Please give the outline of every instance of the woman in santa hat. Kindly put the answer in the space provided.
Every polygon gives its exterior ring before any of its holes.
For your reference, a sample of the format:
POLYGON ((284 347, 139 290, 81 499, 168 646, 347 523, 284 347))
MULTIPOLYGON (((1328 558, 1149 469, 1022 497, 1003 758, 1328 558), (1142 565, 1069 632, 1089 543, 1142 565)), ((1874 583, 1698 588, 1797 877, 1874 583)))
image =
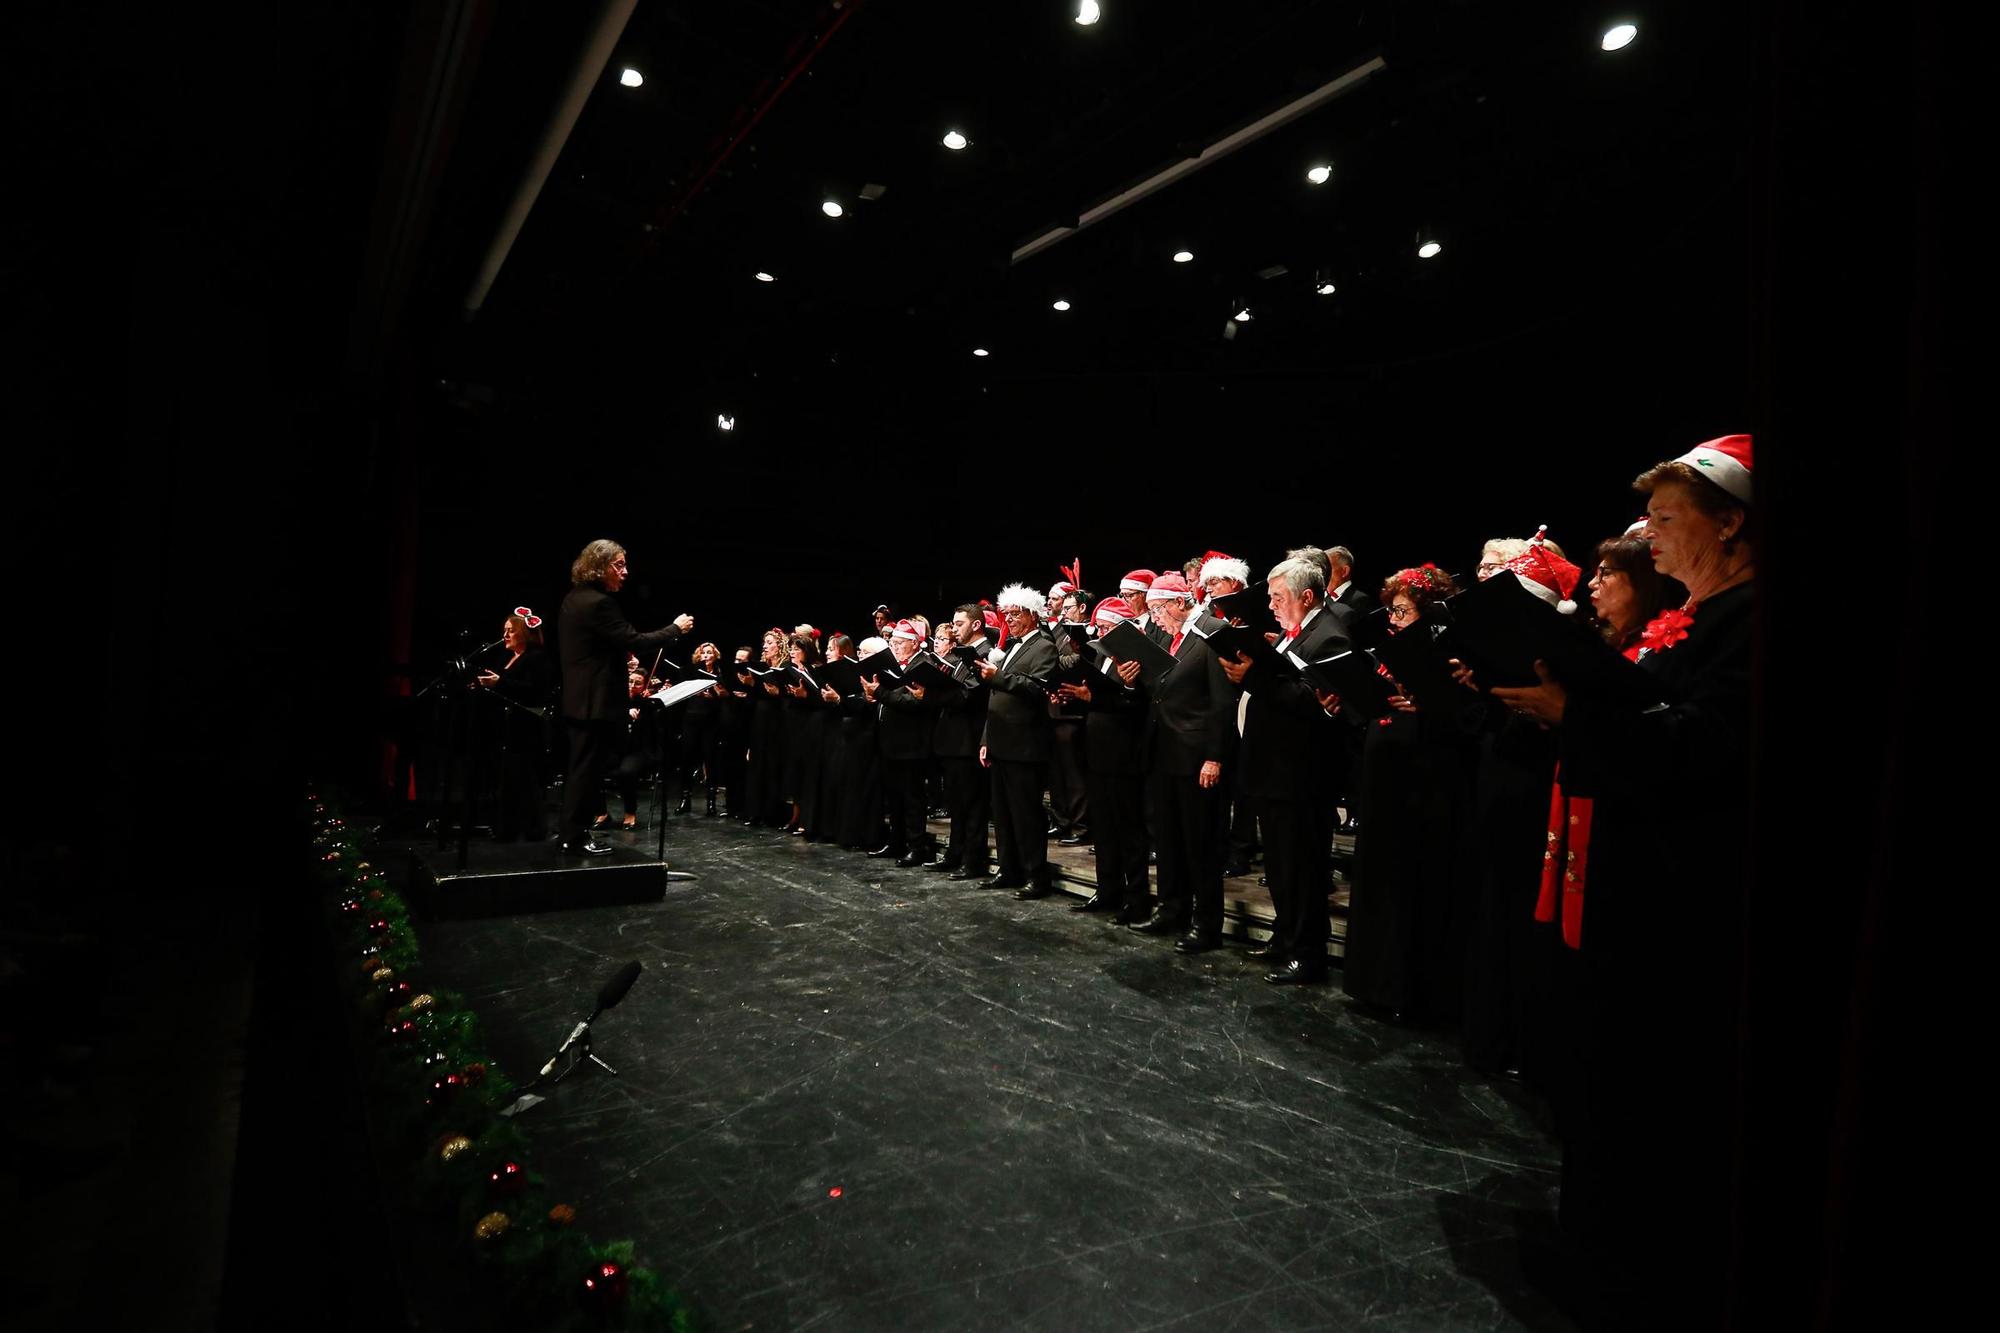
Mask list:
MULTIPOLYGON (((1465 938, 1460 900, 1470 845, 1465 833, 1471 807, 1472 739, 1456 721, 1418 711, 1414 703, 1399 693, 1390 714, 1366 727, 1356 793, 1357 828, 1342 985, 1348 995, 1399 1020, 1457 1020, 1461 1003, 1465 938)), ((1381 594, 1392 633, 1428 631, 1420 622, 1426 611, 1458 591, 1449 573, 1432 564, 1400 570, 1386 581, 1381 594)))
POLYGON ((1647 539, 1658 572, 1685 585, 1687 602, 1654 618, 1642 632, 1638 663, 1656 682, 1659 704, 1648 708, 1555 681, 1492 694, 1559 730, 1564 790, 1593 799, 1587 924, 1582 933, 1581 1111, 1563 1124, 1562 1223, 1590 1259, 1600 1295, 1613 1306, 1659 1310, 1684 1326, 1719 1325, 1728 1253, 1742 904, 1746 889, 1755 555, 1750 436, 1731 436, 1707 442, 1640 475, 1634 487, 1647 497, 1647 539))

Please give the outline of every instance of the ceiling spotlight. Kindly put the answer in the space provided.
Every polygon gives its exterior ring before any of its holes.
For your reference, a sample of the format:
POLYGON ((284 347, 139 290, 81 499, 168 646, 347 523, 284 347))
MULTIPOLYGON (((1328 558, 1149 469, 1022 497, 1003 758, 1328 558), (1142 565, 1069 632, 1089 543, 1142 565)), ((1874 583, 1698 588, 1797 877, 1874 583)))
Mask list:
POLYGON ((1601 49, 1608 52, 1622 49, 1632 43, 1638 33, 1636 25, 1629 23, 1621 23, 1606 30, 1601 39, 1601 49))
POLYGON ((736 425, 734 416, 718 414, 716 422, 718 428, 725 432, 733 431, 736 425))
POLYGON ((774 275, 765 271, 758 271, 753 275, 757 281, 768 283, 774 281, 774 275))
POLYGON ((969 140, 959 130, 951 129, 943 137, 942 142, 945 147, 952 150, 962 150, 968 146, 969 140))
POLYGON ((1426 240, 1419 245, 1417 252, 1420 258, 1428 259, 1434 257, 1440 253, 1442 248, 1441 244, 1435 240, 1426 240))
POLYGON ((1080 0, 1074 22, 1079 25, 1088 26, 1097 23, 1101 17, 1101 9, 1097 0, 1080 0))
POLYGON ((1309 169, 1307 173, 1308 180, 1315 185, 1325 184, 1329 179, 1332 173, 1331 165, 1319 164, 1309 169))
POLYGON ((1059 312, 1065 312, 1071 309, 1071 303, 1066 299, 1058 299, 1053 302, 1052 308, 1059 312))
POLYGON ((630 67, 626 67, 621 71, 620 80, 621 85, 630 88, 637 88, 643 84, 644 78, 640 71, 630 67))
POLYGON ((982 347, 976 347, 971 351, 974 356, 983 358, 989 355, 988 350, 982 347))
POLYGON ((822 212, 829 218, 840 218, 844 211, 840 203, 829 198, 821 204, 822 212))
POLYGON ((1252 317, 1252 313, 1247 306, 1237 312, 1234 318, 1236 322, 1241 323, 1250 321, 1252 317))
POLYGON ((1186 263, 1191 262, 1194 258, 1193 252, 1186 250, 1179 250, 1172 255, 1173 261, 1177 263, 1186 263))
POLYGON ((1325 296, 1334 294, 1336 290, 1335 284, 1330 281, 1323 281, 1317 285, 1316 290, 1319 295, 1325 296))

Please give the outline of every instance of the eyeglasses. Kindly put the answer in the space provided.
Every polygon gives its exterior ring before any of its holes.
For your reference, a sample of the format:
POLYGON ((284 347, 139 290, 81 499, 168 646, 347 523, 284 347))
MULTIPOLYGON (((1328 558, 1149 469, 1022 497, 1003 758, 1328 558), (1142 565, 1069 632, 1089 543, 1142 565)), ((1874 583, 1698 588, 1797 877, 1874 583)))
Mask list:
POLYGON ((1402 607, 1392 606, 1388 612, 1388 617, 1392 620, 1414 620, 1418 615, 1417 609, 1413 607, 1402 607))

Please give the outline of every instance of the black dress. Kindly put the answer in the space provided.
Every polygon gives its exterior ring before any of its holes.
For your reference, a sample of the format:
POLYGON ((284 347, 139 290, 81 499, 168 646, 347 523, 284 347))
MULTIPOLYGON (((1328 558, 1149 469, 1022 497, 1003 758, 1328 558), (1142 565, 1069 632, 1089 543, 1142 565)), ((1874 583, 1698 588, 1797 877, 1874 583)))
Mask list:
POLYGON ((1472 796, 1473 741, 1458 723, 1442 716, 1395 711, 1382 721, 1366 723, 1355 801, 1359 825, 1352 867, 1343 985, 1352 998, 1415 1018, 1457 1021, 1461 1006, 1466 922, 1461 901, 1466 875, 1472 796))
POLYGON ((489 691, 506 701, 499 707, 499 784, 494 836, 501 841, 520 839, 540 842, 547 834, 545 790, 549 724, 547 714, 553 698, 554 672, 545 651, 531 647, 498 671, 499 681, 489 691))
POLYGON ((1537 1082, 1554 1061, 1547 1035, 1532 1022, 1537 1000, 1548 993, 1548 972, 1554 960, 1548 929, 1533 919, 1547 839, 1549 796, 1556 760, 1556 733, 1495 703, 1467 712, 1477 723, 1473 816, 1475 855, 1468 859, 1464 898, 1468 925, 1463 1033, 1467 1060, 1477 1070, 1491 1075, 1515 1067, 1537 1082))
POLYGON ((1656 674, 1666 708, 1642 712, 1572 691, 1560 732, 1564 788, 1572 795, 1594 797, 1588 902, 1581 942, 1584 995, 1578 1007, 1583 1106, 1565 1122, 1561 1212, 1564 1228, 1594 1252, 1609 1275, 1673 1297, 1677 1318, 1709 1325, 1720 1323, 1728 1219, 1741 928, 1746 885, 1754 593, 1747 582, 1701 603, 1681 643, 1641 656, 1639 666, 1656 674))

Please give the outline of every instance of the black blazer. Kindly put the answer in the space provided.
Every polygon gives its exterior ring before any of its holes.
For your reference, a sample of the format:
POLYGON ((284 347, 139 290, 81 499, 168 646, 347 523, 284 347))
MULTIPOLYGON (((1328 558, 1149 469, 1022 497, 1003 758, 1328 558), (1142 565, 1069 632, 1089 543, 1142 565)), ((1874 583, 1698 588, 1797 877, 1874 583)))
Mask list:
POLYGON ((1237 736, 1235 714, 1238 692, 1223 673, 1219 660, 1206 640, 1191 632, 1183 635, 1174 667, 1161 678, 1154 689, 1149 745, 1151 770, 1174 776, 1196 775, 1203 763, 1212 760, 1227 766, 1235 761, 1237 736))
POLYGON ((563 716, 580 720, 613 721, 627 718, 627 654, 645 654, 669 645, 680 637, 680 631, 672 625, 642 634, 628 623, 615 597, 598 584, 572 587, 561 606, 557 623, 562 666, 563 716))
POLYGON ((879 727, 877 733, 881 756, 888 760, 911 761, 928 758, 932 754, 933 726, 937 711, 930 690, 921 702, 905 687, 897 687, 882 693, 879 727))
POLYGON ((1089 682, 1092 695, 1085 718, 1085 766, 1089 773, 1128 777, 1142 776, 1146 771, 1146 742, 1149 705, 1142 683, 1129 688, 1112 675, 1094 671, 1089 682))
MULTIPOLYGON (((971 683, 971 688, 957 688, 940 699, 934 735, 934 751, 940 757, 975 758, 985 726, 989 697, 989 688, 972 669, 966 667, 965 674, 971 683)), ((982 634, 974 643, 983 653, 992 647, 991 639, 982 634)))
MULTIPOLYGON (((1323 711, 1309 684, 1296 676, 1283 677, 1273 668, 1254 665, 1242 684, 1249 697, 1244 720, 1241 759, 1246 788, 1254 798, 1333 801, 1347 741, 1340 725, 1323 711)), ((1309 661, 1348 649, 1351 639, 1330 602, 1312 620, 1288 650, 1309 661)))
POLYGON ((981 743, 988 751, 989 760, 1021 762, 1046 762, 1049 756, 1052 725, 1049 713, 1048 682, 1057 665, 1056 649, 1047 631, 1037 628, 1010 648, 1009 662, 988 682, 990 690, 986 723, 981 743))

